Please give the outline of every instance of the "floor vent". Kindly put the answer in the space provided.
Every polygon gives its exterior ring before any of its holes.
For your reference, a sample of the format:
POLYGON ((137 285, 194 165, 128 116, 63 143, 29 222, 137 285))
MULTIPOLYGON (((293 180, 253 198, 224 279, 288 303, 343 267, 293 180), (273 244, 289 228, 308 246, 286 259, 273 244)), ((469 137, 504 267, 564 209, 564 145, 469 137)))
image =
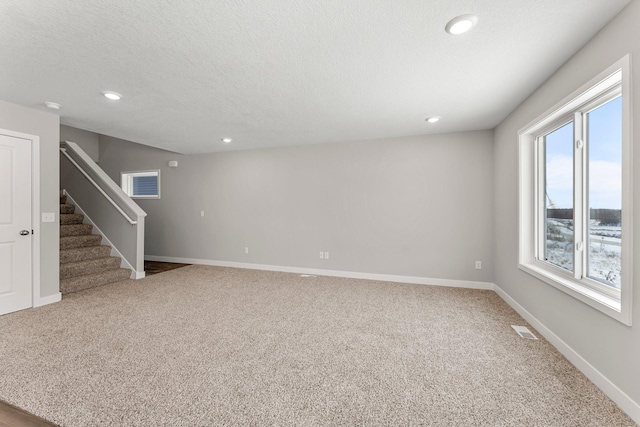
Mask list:
POLYGON ((538 338, 527 328, 528 327, 511 325, 513 329, 517 332, 520 337, 528 339, 537 340, 538 338))
POLYGON ((300 277, 306 278, 310 278, 317 277, 316 275, 308 274, 300 274, 300 277))

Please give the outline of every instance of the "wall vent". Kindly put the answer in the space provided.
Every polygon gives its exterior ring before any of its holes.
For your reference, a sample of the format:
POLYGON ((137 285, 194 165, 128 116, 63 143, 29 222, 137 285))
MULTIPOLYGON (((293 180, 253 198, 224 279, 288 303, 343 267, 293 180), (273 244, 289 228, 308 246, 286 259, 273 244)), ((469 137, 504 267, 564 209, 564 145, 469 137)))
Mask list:
POLYGON ((511 325, 513 329, 517 332, 520 337, 528 339, 537 340, 538 338, 527 328, 528 327, 511 325))

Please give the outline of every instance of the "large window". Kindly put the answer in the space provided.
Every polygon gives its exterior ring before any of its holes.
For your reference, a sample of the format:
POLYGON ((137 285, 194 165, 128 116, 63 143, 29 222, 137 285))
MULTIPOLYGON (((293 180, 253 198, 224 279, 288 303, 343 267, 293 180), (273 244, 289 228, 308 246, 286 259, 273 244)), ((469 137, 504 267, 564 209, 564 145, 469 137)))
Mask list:
POLYGON ((152 171, 124 172, 121 173, 121 186, 124 192, 131 198, 160 198, 160 174, 159 170, 154 170, 152 171))
POLYGON ((631 324, 630 310, 632 281, 631 240, 632 215, 630 110, 628 72, 628 57, 625 57, 520 132, 520 245, 519 264, 521 268, 626 324, 631 324))

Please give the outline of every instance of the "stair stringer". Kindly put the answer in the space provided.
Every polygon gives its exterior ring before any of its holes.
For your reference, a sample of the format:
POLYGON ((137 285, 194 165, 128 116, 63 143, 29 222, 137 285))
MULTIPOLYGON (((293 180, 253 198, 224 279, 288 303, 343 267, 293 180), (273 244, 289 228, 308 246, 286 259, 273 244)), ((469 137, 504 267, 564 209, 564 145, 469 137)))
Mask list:
POLYGON ((84 211, 67 191, 63 189, 61 194, 66 195, 71 204, 75 205, 76 212, 84 215, 84 220, 93 226, 92 230, 92 234, 97 234, 101 236, 102 240, 101 244, 109 245, 111 248, 110 256, 119 257, 121 260, 120 268, 124 268, 130 270, 130 279, 140 279, 145 277, 145 272, 138 273, 137 275, 135 270, 113 244, 104 234, 84 211))

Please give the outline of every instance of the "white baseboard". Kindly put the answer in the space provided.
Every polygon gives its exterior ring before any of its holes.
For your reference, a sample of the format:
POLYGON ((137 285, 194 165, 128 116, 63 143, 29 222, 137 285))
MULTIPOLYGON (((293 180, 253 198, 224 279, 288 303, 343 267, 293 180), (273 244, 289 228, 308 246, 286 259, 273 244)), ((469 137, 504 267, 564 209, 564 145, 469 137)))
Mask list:
POLYGON ((408 276, 379 274, 319 269, 284 266, 280 266, 212 260, 145 255, 145 260, 151 261, 195 264, 258 270, 286 272, 291 273, 362 279, 382 281, 428 285, 487 290, 493 290, 495 285, 493 283, 473 281, 456 280, 408 276))
POLYGON ((500 297, 528 322, 579 370, 611 399, 626 413, 637 423, 640 424, 640 406, 579 354, 566 343, 556 335, 497 285, 495 285, 494 290, 500 297))
POLYGON ((60 302, 62 298, 62 293, 58 292, 54 294, 46 297, 41 297, 33 301, 33 307, 38 307, 58 302, 60 302))
POLYGON ((135 279, 135 280, 144 278, 146 275, 145 271, 140 272, 133 270, 131 270, 130 279, 135 279))

